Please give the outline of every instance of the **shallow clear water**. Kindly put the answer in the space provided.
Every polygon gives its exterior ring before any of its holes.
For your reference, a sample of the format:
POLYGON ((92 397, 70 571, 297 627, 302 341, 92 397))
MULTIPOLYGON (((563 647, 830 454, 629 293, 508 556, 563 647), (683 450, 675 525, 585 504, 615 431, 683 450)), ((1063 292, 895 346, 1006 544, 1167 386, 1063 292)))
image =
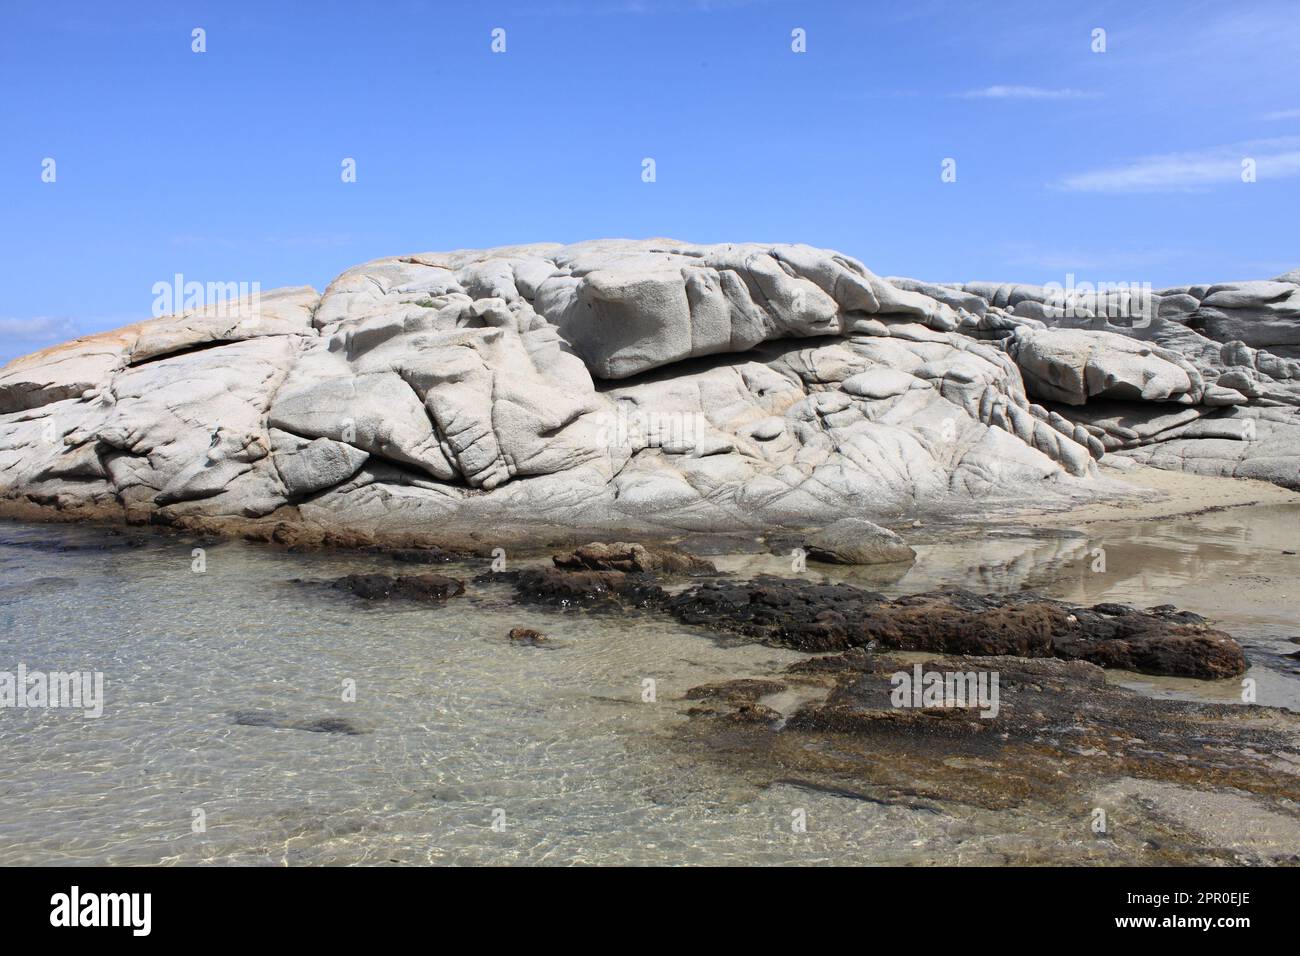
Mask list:
MULTIPOLYGON (((95 670, 105 672, 106 714, 95 720, 67 710, 0 709, 0 746, 8 768, 0 782, 0 863, 631 863, 990 862, 1035 839, 1039 821, 1009 812, 953 817, 782 786, 762 789, 686 752, 674 739, 687 707, 681 693, 702 682, 767 673, 800 656, 795 652, 722 643, 657 616, 566 613, 514 606, 502 585, 477 586, 444 606, 365 605, 349 596, 289 579, 327 579, 353 570, 442 571, 468 578, 482 566, 413 567, 366 555, 296 555, 235 541, 207 546, 205 573, 191 571, 191 539, 149 536, 142 548, 80 549, 110 539, 94 528, 0 525, 0 669, 95 670), (504 636, 514 626, 534 626, 555 640, 551 647, 515 647, 504 636), (332 717, 360 733, 313 732, 291 726, 332 717), (791 833, 793 811, 808 814, 808 833, 791 833), (355 681, 356 702, 344 701, 344 681, 355 681), (655 701, 642 700, 646 679, 655 681, 655 701), (196 810, 207 826, 195 833, 196 810)), ((1296 703, 1300 682, 1284 657, 1300 627, 1295 602, 1276 599, 1295 579, 1296 558, 1280 554, 1295 537, 1300 509, 1260 509, 1155 523, 1107 526, 1105 574, 1090 571, 1097 539, 980 535, 920 544, 918 565, 897 581, 848 573, 849 579, 897 593, 951 584, 990 590, 1026 587, 1080 601, 1170 602, 1209 614, 1256 653, 1261 703, 1296 703), (1255 582, 1265 600, 1250 602, 1251 576, 1255 582)), ((1238 686, 1118 676, 1153 693, 1236 699, 1238 686)), ((718 558, 726 569, 782 572, 788 560, 765 555, 718 558)))

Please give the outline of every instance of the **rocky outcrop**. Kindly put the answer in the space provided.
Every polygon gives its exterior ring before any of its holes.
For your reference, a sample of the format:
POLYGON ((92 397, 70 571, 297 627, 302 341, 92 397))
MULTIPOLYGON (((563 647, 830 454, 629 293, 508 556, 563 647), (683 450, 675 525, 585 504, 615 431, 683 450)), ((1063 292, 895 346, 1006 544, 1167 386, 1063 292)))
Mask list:
POLYGON ((1055 657, 1145 673, 1216 679, 1243 674, 1247 664, 1241 647, 1231 636, 1212 628, 1199 616, 1164 606, 1144 611, 1113 603, 1079 608, 1030 593, 978 595, 954 589, 893 599, 844 584, 815 584, 769 577, 749 582, 718 582, 690 589, 668 600, 667 609, 681 622, 741 634, 769 643, 813 652, 860 647, 990 656, 1055 657))
POLYGON ((1062 422, 1075 423, 1081 440, 1093 439, 1105 451, 1157 467, 1217 476, 1256 478, 1294 489, 1300 485, 1300 269, 1269 280, 1178 287, 1143 293, 1117 292, 1063 295, 1061 289, 988 283, 937 285, 892 278, 893 284, 960 304, 964 311, 961 330, 983 340, 1002 342, 1021 368, 1028 392, 1062 422))
POLYGON ((880 809, 916 810, 926 819, 963 821, 960 844, 935 862, 1166 864, 1293 864, 1299 832, 1294 813, 1300 782, 1294 773, 1300 717, 1288 709, 1155 699, 1109 682, 1101 669, 1087 662, 1015 657, 899 657, 856 650, 797 662, 777 675, 712 683, 687 691, 682 739, 699 760, 718 762, 757 786, 781 786, 857 799, 880 809), (996 675, 996 708, 972 705, 969 682, 964 701, 943 689, 937 702, 898 694, 901 682, 918 674, 992 681, 996 675), (969 836, 982 810, 995 810, 999 832, 1015 832, 1015 838, 982 848, 969 836), (1249 833, 1216 825, 1222 819, 1254 821, 1249 833), (1032 828, 1042 840, 1023 839, 1032 828))
POLYGON ((1019 367, 1030 395, 1045 401, 1081 406, 1096 400, 1135 400, 1152 403, 1200 404, 1206 395, 1200 375, 1194 367, 1175 353, 1110 332, 1066 329, 1021 328, 1016 329, 1008 341, 1008 351, 1019 367))
POLYGON ((527 246, 385 258, 346 271, 320 295, 308 288, 288 289, 88 337, 17 360, 0 371, 0 511, 102 516, 218 529, 272 523, 279 534, 401 536, 462 533, 501 526, 632 532, 824 525, 841 517, 964 507, 978 500, 1066 502, 1099 490, 1092 462, 1106 453, 1206 473, 1259 477, 1300 488, 1300 335, 1295 278, 1160 291, 1146 322, 1109 320, 1109 297, 1058 304, 1048 290, 974 282, 963 286, 883 279, 846 255, 799 245, 685 243, 653 240, 527 246))
POLYGON ((582 607, 607 610, 659 607, 666 601, 667 595, 651 576, 614 571, 567 571, 550 568, 528 569, 483 574, 477 580, 481 583, 498 581, 511 584, 519 602, 558 608, 573 608, 582 607))
POLYGON ((631 573, 688 574, 713 574, 717 569, 712 562, 677 549, 663 546, 648 547, 642 544, 621 542, 612 544, 593 542, 569 551, 554 555, 552 561, 557 568, 567 570, 617 571, 631 573))

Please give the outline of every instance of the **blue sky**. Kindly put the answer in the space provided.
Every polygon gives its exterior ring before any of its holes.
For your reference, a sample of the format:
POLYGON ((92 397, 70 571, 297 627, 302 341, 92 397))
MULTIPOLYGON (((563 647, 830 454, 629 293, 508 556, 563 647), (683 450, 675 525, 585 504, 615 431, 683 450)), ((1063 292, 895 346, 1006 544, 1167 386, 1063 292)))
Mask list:
POLYGON ((799 241, 849 252, 877 272, 948 281, 1150 281, 1154 286, 1271 276, 1300 266, 1300 3, 1286 2, 773 2, 657 0, 495 2, 125 3, 6 0, 0 8, 0 260, 5 264, 0 316, 0 361, 75 335, 149 317, 155 284, 181 272, 187 280, 317 286, 357 262, 392 254, 526 242, 665 235, 693 241, 799 241), (1240 160, 1256 159, 1257 182, 1241 182, 1240 160), (206 30, 207 52, 191 52, 191 30, 206 30), (357 182, 341 182, 343 158, 356 159, 357 182), (957 182, 941 182, 943 159, 956 159, 957 182), (492 29, 505 29, 506 52, 492 53, 492 29), (806 30, 806 53, 791 51, 793 29, 806 30), (656 182, 642 182, 642 159, 656 160, 656 182), (1106 30, 1106 53, 1091 52, 1096 27, 1106 30), (45 158, 55 159, 56 182, 41 181, 45 158))

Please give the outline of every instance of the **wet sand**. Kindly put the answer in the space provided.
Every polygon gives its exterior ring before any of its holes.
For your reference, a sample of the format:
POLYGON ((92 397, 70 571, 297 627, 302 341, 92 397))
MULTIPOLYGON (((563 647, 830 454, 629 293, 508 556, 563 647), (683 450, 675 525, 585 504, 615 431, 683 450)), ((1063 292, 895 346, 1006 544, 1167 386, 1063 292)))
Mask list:
POLYGON ((1122 470, 1111 467, 1100 468, 1103 478, 1118 480, 1140 492, 1137 496, 1127 496, 1113 500, 1081 503, 1064 511, 1026 509, 1022 518, 1036 527, 1057 527, 1076 528, 1108 521, 1162 518, 1199 513, 1215 509, 1253 505, 1300 503, 1300 493, 1265 482, 1249 479, 1215 477, 1163 470, 1138 465, 1122 470))

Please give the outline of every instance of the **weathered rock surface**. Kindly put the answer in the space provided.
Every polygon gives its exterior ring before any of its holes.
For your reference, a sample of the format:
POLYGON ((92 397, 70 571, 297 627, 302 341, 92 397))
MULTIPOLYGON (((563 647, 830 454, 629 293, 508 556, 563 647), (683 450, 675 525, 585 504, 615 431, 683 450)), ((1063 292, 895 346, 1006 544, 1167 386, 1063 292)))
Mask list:
POLYGON ((455 251, 376 260, 346 271, 321 294, 299 287, 87 337, 16 360, 0 370, 0 509, 238 530, 262 522, 324 534, 399 537, 426 532, 460 534, 497 525, 636 532, 822 526, 844 517, 958 507, 977 498, 1065 503, 1100 489, 1092 462, 1104 454, 1124 455, 1158 466, 1300 484, 1300 293, 1291 272, 1274 280, 1161 290, 1141 320, 1110 319, 1115 296, 1083 297, 1062 309, 1044 288, 973 283, 962 286, 880 278, 849 256, 802 245, 612 241, 455 251))
POLYGON ((1069 329, 1038 329, 1022 327, 1016 329, 1008 344, 1008 350, 1019 366, 1030 395, 1041 400, 1082 406, 1095 398, 1197 404, 1204 398, 1204 385, 1197 370, 1175 353, 1110 332, 1069 329))
POLYGON ((1157 467, 1217 476, 1256 478, 1294 489, 1300 485, 1300 269, 1271 280, 1170 288, 1146 293, 1131 301, 1129 293, 1091 293, 1063 299, 1059 289, 992 283, 937 285, 891 278, 898 286, 961 301, 967 309, 960 329, 982 340, 1002 342, 1020 365, 1030 397, 1042 401, 1059 427, 1074 423, 1077 437, 1091 447, 1157 467))
POLYGON ((1247 661, 1239 644, 1227 634, 1209 627, 1202 617, 1166 606, 1143 611, 1122 605, 1102 604, 1089 608, 1077 607, 1029 593, 979 595, 956 589, 890 598, 845 584, 818 584, 770 577, 748 582, 708 583, 669 598, 667 609, 681 622, 742 634, 769 643, 813 652, 868 647, 973 655, 1005 655, 1083 660, 1103 666, 1147 673, 1215 679, 1244 673, 1247 661))
POLYGON ((605 543, 593 542, 579 547, 575 550, 554 555, 553 564, 563 570, 619 571, 628 573, 707 574, 715 573, 717 569, 711 561, 671 548, 661 546, 649 547, 636 543, 605 543))
POLYGON ((810 559, 824 562, 855 565, 868 565, 915 561, 915 551, 895 533, 864 519, 844 518, 807 537, 804 546, 810 559))

